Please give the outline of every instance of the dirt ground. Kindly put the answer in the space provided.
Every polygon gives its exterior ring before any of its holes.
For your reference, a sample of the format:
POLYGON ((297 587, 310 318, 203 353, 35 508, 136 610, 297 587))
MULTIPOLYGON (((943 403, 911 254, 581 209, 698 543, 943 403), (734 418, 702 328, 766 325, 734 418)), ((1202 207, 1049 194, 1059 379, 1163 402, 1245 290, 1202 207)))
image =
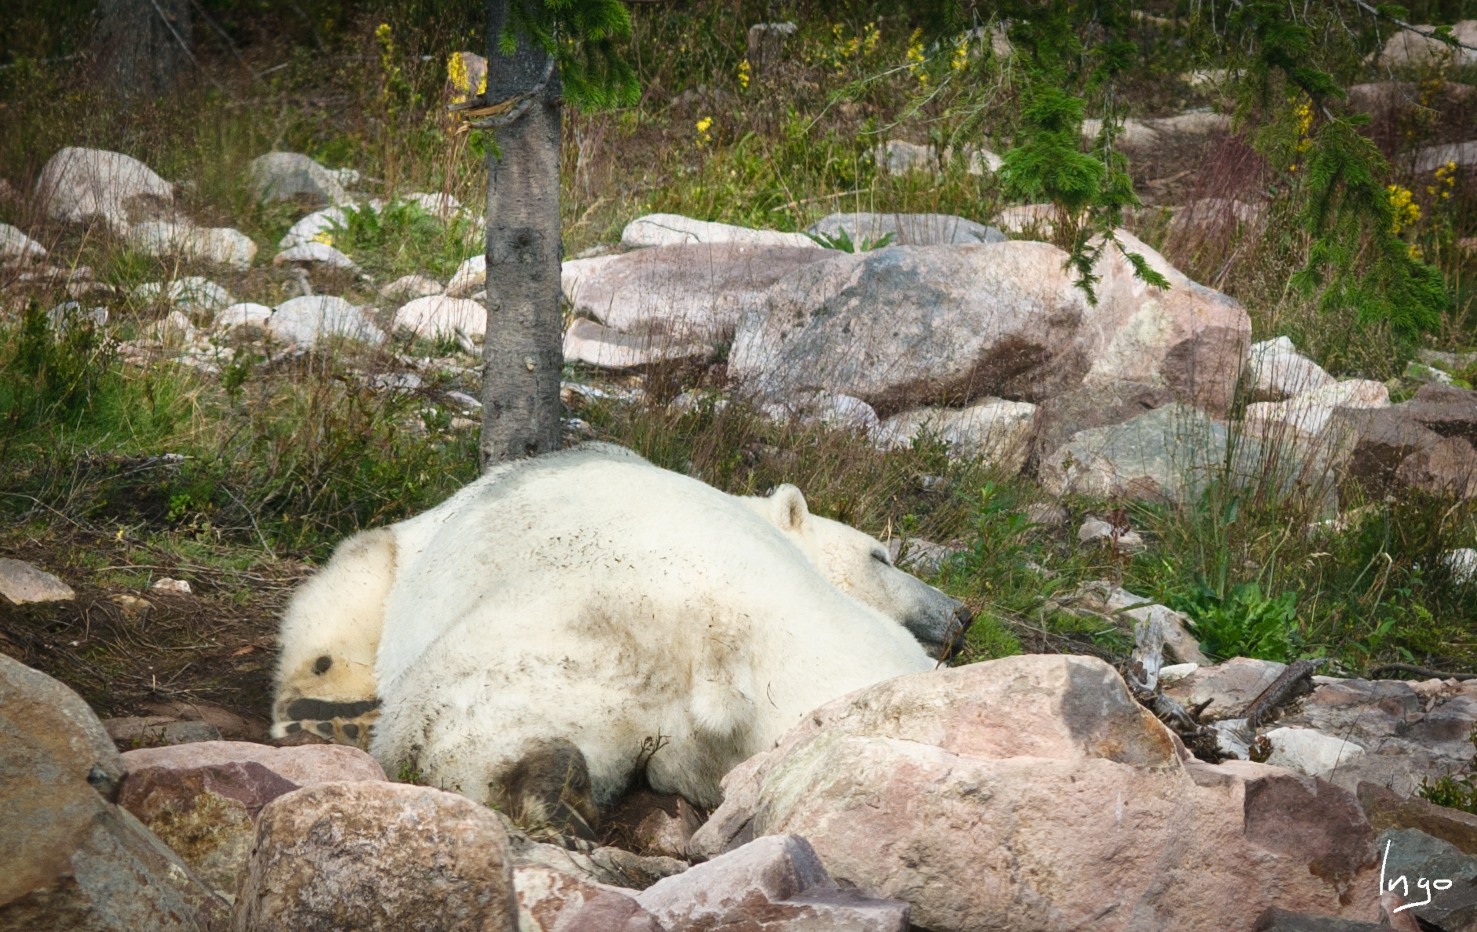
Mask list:
POLYGON ((76 592, 75 600, 15 606, 0 598, 0 652, 58 678, 85 698, 101 718, 159 714, 164 706, 202 704, 220 707, 246 720, 249 732, 263 732, 268 721, 278 616, 293 587, 312 570, 304 564, 265 560, 244 572, 185 563, 159 548, 124 541, 88 528, 39 537, 0 536, 0 556, 27 561, 64 579, 76 592), (191 585, 190 595, 116 584, 119 573, 140 577, 185 579, 191 585))

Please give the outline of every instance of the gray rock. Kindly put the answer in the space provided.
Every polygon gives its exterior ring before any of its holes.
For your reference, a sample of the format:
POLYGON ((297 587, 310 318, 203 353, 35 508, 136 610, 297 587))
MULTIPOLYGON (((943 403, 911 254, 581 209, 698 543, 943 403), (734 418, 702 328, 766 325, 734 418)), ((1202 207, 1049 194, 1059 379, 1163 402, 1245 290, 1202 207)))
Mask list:
POLYGON ((0 655, 0 825, 4 825, 4 871, 0 871, 0 930, 96 929, 204 932, 229 918, 229 905, 132 816, 112 803, 126 770, 97 717, 75 693, 52 678, 0 655))
POLYGON ((740 321, 763 306, 768 289, 791 273, 839 254, 829 250, 734 243, 705 243, 654 247, 620 255, 567 262, 560 281, 575 314, 590 317, 616 330, 684 340, 716 341, 729 339, 740 321))
POLYGON ((259 201, 283 200, 302 195, 322 203, 338 205, 351 201, 342 188, 341 175, 328 169, 305 155, 286 152, 271 152, 257 158, 248 166, 247 181, 259 201))
POLYGON ((355 262, 335 247, 322 242, 307 242, 295 245, 278 253, 273 260, 274 265, 283 265, 295 263, 314 265, 343 269, 357 273, 361 271, 355 262))
POLYGON ((486 284, 486 255, 476 255, 462 262, 446 286, 445 293, 452 297, 465 297, 486 284))
POLYGON ((1214 410, 1227 410, 1245 357, 1250 321, 1238 303, 1194 284, 1125 232, 1119 237, 1171 282, 1168 293, 1134 280, 1130 264, 1114 249, 1097 263, 1099 304, 1092 306, 1061 267, 1066 254, 1047 244, 1024 241, 956 246, 895 246, 859 254, 839 254, 797 270, 769 289, 763 307, 744 315, 730 354, 729 371, 758 393, 783 395, 805 389, 822 389, 863 398, 883 416, 926 405, 961 405, 987 395, 1036 403, 1072 389, 1132 381, 1164 386, 1178 399, 1214 410))
POLYGON ((1395 479, 1399 484, 1440 497, 1467 499, 1477 495, 1477 451, 1467 439, 1459 437, 1442 438, 1431 445, 1407 456, 1396 470, 1395 479))
POLYGON ((953 245, 978 242, 985 243, 1005 242, 1008 238, 999 230, 959 216, 936 214, 835 213, 819 220, 808 229, 809 233, 834 237, 844 229, 853 244, 860 247, 866 239, 879 243, 884 236, 892 234, 890 245, 953 245))
POLYGON ((214 322, 215 327, 223 333, 240 327, 251 327, 264 328, 273 313, 273 308, 263 305, 249 302, 231 305, 220 312, 214 322))
POLYGON ((377 344, 384 342, 385 336, 365 315, 361 309, 338 297, 317 295, 294 298, 276 307, 272 316, 267 322, 267 327, 278 339, 304 347, 312 347, 323 337, 341 337, 377 344))
POLYGON ((425 275, 413 274, 397 279, 380 288, 379 295, 392 300, 413 299, 444 294, 446 287, 438 281, 425 275))
MULTIPOLYGON (((1378 61, 1383 66, 1430 66, 1451 64, 1462 66, 1477 62, 1477 53, 1468 48, 1455 48, 1428 36, 1435 31, 1436 25, 1416 25, 1413 30, 1427 35, 1420 35, 1404 30, 1397 31, 1385 42, 1378 61)), ((1477 46, 1477 20, 1463 20, 1452 25, 1452 36, 1465 46, 1477 46)))
POLYGON ((35 198, 44 206, 48 216, 54 219, 81 222, 96 217, 101 218, 119 235, 127 234, 130 226, 129 210, 147 201, 170 202, 174 195, 174 187, 136 159, 120 153, 88 148, 63 148, 50 158, 39 175, 35 187, 35 198))
POLYGON ((577 362, 603 369, 622 370, 646 366, 666 360, 689 359, 700 359, 711 356, 714 350, 708 345, 653 336, 642 336, 622 333, 589 320, 581 318, 573 321, 563 338, 563 356, 566 362, 577 362))
POLYGON ((347 216, 343 208, 335 206, 320 209, 310 213, 296 221, 279 241, 279 249, 285 250, 300 245, 316 241, 336 228, 341 228, 347 225, 347 216))
POLYGON ((1324 388, 1335 383, 1335 379, 1315 363, 1298 353, 1291 340, 1285 336, 1255 344, 1250 348, 1248 379, 1256 401, 1276 401, 1324 388))
POLYGON ((1477 856, 1477 815, 1436 805, 1418 797, 1405 798, 1386 787, 1364 781, 1357 786, 1357 795, 1371 825, 1377 833, 1392 829, 1417 829, 1432 837, 1445 841, 1465 854, 1477 856))
POLYGON ((621 241, 622 246, 629 249, 703 243, 732 243, 748 245, 800 248, 820 248, 804 234, 746 228, 728 224, 697 220, 674 214, 651 214, 633 220, 623 230, 621 241))
POLYGON ((635 899, 636 891, 619 890, 581 880, 559 871, 543 866, 515 867, 513 878, 519 904, 519 932, 667 932, 635 899))
POLYGON ((887 419, 877 433, 878 446, 889 449, 908 448, 918 437, 931 436, 947 444, 953 456, 976 457, 1008 474, 1018 473, 1025 463, 1030 450, 1037 406, 1026 402, 1005 401, 997 398, 986 398, 963 409, 930 407, 907 411, 887 419))
POLYGON ((1094 658, 1036 654, 894 678, 817 709, 768 751, 736 767, 724 780, 724 801, 688 846, 694 856, 732 850, 747 839, 789 833, 807 838, 834 879, 909 901, 916 926, 965 932, 1021 927, 1060 932, 1100 925, 1104 911, 1154 917, 1153 928, 1224 929, 1227 902, 1253 914, 1277 902, 1350 918, 1369 908, 1347 897, 1348 889, 1363 889, 1377 869, 1370 827, 1353 795, 1326 782, 1247 762, 1208 765, 1190 758, 1157 720, 1133 701, 1117 672, 1094 658))
POLYGON ((934 154, 932 147, 913 143, 902 140, 890 140, 877 147, 874 156, 877 166, 892 174, 904 174, 915 171, 931 171, 938 169, 938 161, 934 154))
POLYGON ((848 429, 869 433, 880 431, 880 422, 874 409, 865 402, 855 397, 823 391, 797 393, 784 401, 761 405, 760 412, 776 423, 794 422, 805 427, 824 427, 848 429))
POLYGON ((329 783, 305 788, 271 800, 260 812, 247 874, 238 901, 237 929, 242 932, 288 929, 313 932, 467 929, 514 932, 519 922, 507 836, 495 812, 465 797, 427 787, 377 782, 329 783))
POLYGON ((1204 664, 1197 671, 1165 688, 1164 692, 1188 708, 1210 702, 1202 714, 1202 718, 1227 719, 1237 716, 1268 686, 1282 673, 1287 665, 1259 659, 1238 657, 1215 666, 1204 664))
POLYGON ((130 243, 141 253, 152 256, 176 256, 185 260, 198 260, 225 265, 241 270, 249 268, 257 250, 255 242, 238 230, 231 228, 201 228, 185 222, 151 221, 134 224, 129 234, 130 243))
POLYGON ((950 547, 919 538, 910 538, 905 540, 894 538, 887 542, 889 558, 892 563, 899 568, 912 572, 930 575, 938 573, 945 561, 963 551, 957 548, 950 547))
POLYGON ((1107 544, 1116 550, 1129 553, 1139 552, 1147 547, 1141 536, 1135 530, 1118 528, 1108 521, 1096 516, 1088 516, 1079 528, 1077 536, 1079 542, 1084 544, 1093 543, 1107 544))
POLYGON ((785 46, 787 41, 797 33, 799 27, 791 21, 780 23, 758 23, 750 26, 747 32, 747 61, 751 70, 751 78, 756 81, 765 79, 785 57, 785 46))
POLYGON ((459 332, 481 340, 486 331, 487 308, 481 303, 473 300, 447 297, 444 293, 416 298, 396 310, 391 328, 434 339, 453 337, 459 332))
POLYGON ((1031 464, 1037 464, 1071 440, 1073 436, 1081 431, 1112 426, 1123 423, 1173 402, 1174 397, 1167 387, 1131 382, 1112 382, 1076 388, 1045 400, 1040 404, 1035 421, 1035 435, 1032 442, 1031 464))
MULTIPOLYGON (((1216 113, 1207 108, 1200 108, 1167 117, 1142 119, 1132 118, 1125 120, 1121 132, 1114 142, 1128 150, 1150 150, 1169 146, 1180 140, 1205 136, 1229 130, 1231 123, 1230 114, 1216 113)), ((1085 137, 1094 138, 1101 132, 1101 119, 1088 119, 1083 121, 1082 133, 1085 137)))
POLYGON ((962 404, 987 395, 1035 401, 1079 384, 1090 365, 1080 332, 1089 310, 1083 295, 1060 272, 1060 251, 1045 244, 1016 242, 959 246, 895 246, 858 254, 834 254, 793 272, 770 289, 761 308, 750 309, 737 330, 728 371, 761 393, 784 395, 807 389, 822 389, 863 398, 884 416, 918 407, 945 403, 962 404))
POLYGON ((18 229, 8 224, 0 223, 0 259, 11 260, 18 260, 44 259, 47 254, 47 250, 18 229))
POLYGON ((698 932, 702 930, 729 928, 769 932, 800 932, 811 929, 834 929, 849 932, 905 932, 909 929, 907 904, 896 900, 874 898, 852 889, 843 890, 826 872, 813 848, 804 838, 790 834, 759 838, 677 876, 662 880, 638 896, 637 902, 659 920, 669 932, 698 932))
POLYGON ((1426 921, 1447 930, 1469 930, 1477 926, 1477 858, 1460 851, 1450 844, 1415 829, 1382 831, 1377 840, 1377 848, 1381 856, 1384 891, 1395 893, 1408 903, 1418 903, 1429 898, 1429 904, 1412 907, 1409 911, 1426 921), (1446 889, 1435 889, 1437 880, 1451 881, 1446 889), (1418 886, 1424 880, 1426 888, 1418 886))
POLYGON ((1444 437, 1458 437, 1477 444, 1477 392, 1457 387, 1428 384, 1420 388, 1411 400, 1391 408, 1418 424, 1444 437))
POLYGON ((0 558, 0 595, 14 604, 72 600, 76 593, 57 577, 26 562, 7 558, 0 558))
POLYGON ((1038 464, 1038 475, 1044 488, 1053 496, 1071 494, 1161 502, 1182 503, 1197 499, 1212 481, 1227 481, 1239 488, 1271 488, 1284 496, 1300 489, 1325 496, 1327 506, 1336 503, 1332 481, 1346 457, 1347 447, 1289 435, 1262 440, 1251 434, 1240 434, 1228 465, 1227 447, 1231 434, 1226 424, 1177 402, 1114 426, 1081 431, 1038 464))
POLYGON ((117 745, 125 748, 160 745, 172 745, 220 740, 222 736, 217 727, 205 721, 181 721, 163 716, 128 716, 108 719, 103 724, 109 735, 117 745))
POLYGON ((150 303, 161 300, 187 313, 212 312, 226 307, 234 303, 228 291, 214 282, 199 276, 187 276, 165 283, 153 282, 137 285, 130 294, 135 301, 150 303))

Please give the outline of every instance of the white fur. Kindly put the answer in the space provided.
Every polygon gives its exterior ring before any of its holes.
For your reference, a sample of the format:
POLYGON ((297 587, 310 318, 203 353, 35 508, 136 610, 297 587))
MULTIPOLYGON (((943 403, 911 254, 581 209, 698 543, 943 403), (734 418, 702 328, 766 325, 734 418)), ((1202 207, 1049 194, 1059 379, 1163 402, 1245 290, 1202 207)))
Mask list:
POLYGON ((711 806, 721 799, 718 783, 729 768, 770 745, 810 708, 883 679, 929 668, 934 664, 903 627, 830 586, 791 541, 739 500, 693 479, 654 467, 627 451, 592 445, 497 470, 460 492, 454 509, 421 543, 420 530, 387 601, 377 672, 384 707, 370 751, 388 768, 412 758, 431 781, 485 799, 488 784, 538 739, 571 739, 587 757, 596 803, 610 802, 630 781, 646 741, 666 741, 646 769, 651 786, 711 806))
POLYGON ((285 611, 281 628, 274 719, 285 724, 287 706, 300 697, 344 702, 375 698, 374 666, 383 624, 383 606, 396 577, 397 559, 396 535, 392 529, 377 529, 354 535, 340 544, 324 571, 313 576, 297 590, 285 611), (331 659, 328 669, 320 674, 313 667, 322 656, 331 659))
MULTIPOLYGON (((828 576, 868 602, 903 614, 906 605, 888 602, 887 572, 910 578, 873 558, 881 544, 861 533, 818 517, 779 530, 778 499, 743 499, 651 465, 632 452, 601 443, 496 468, 431 511, 380 531, 393 536, 391 586, 358 586, 355 597, 385 592, 375 676, 383 703, 370 751, 392 772, 413 759, 430 781, 484 800, 489 783, 540 739, 568 738, 586 754, 597 803, 609 803, 631 780, 646 741, 663 743, 646 768, 651 785, 709 806, 720 801, 719 780, 732 766, 770 745, 808 710, 855 689, 935 664, 903 626, 828 583, 828 576)), ((284 625, 278 697, 300 688, 305 662, 364 637, 372 612, 332 633, 340 604, 305 594, 316 582, 324 594, 351 588, 332 578, 363 573, 363 559, 347 552, 351 539, 294 601, 284 625), (303 620, 312 607, 324 613, 316 626, 303 620)))
POLYGON ((801 490, 789 484, 778 486, 768 498, 744 498, 745 504, 771 522, 789 538, 833 585, 857 600, 880 611, 907 628, 935 654, 960 633, 962 603, 892 565, 887 549, 880 541, 843 523, 810 514, 801 490))

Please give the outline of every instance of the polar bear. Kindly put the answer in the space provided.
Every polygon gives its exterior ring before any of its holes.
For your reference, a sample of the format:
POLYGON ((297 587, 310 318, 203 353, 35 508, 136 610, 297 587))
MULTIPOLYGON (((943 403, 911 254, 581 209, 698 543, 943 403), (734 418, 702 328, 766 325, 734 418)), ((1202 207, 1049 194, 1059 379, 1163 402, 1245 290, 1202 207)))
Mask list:
MULTIPOLYGON (((385 602, 401 561, 409 563, 410 553, 401 557, 397 534, 412 548, 420 525, 438 526, 474 494, 471 490, 496 480, 488 476, 415 519, 354 535, 342 543, 322 570, 298 589, 285 612, 281 629, 272 735, 279 738, 305 728, 335 741, 367 748, 378 705, 374 665, 381 634, 385 602)), ((787 483, 765 497, 732 496, 786 534, 827 580, 849 595, 887 615, 908 629, 933 657, 947 657, 961 650, 973 616, 962 603, 891 565, 886 548, 875 539, 844 524, 810 514, 801 490, 787 483)), ((607 444, 587 444, 579 448, 589 455, 646 462, 630 451, 607 444)))
POLYGON ((938 642, 952 642, 969 619, 959 603, 888 565, 883 547, 863 533, 809 514, 798 489, 783 486, 767 499, 740 498, 654 466, 619 446, 591 445, 499 467, 422 516, 346 540, 325 569, 299 590, 284 619, 274 728, 289 732, 299 719, 339 720, 335 737, 363 744, 369 731, 347 717, 372 718, 376 692, 385 700, 369 750, 392 772, 410 763, 431 781, 529 814, 531 797, 547 812, 565 802, 586 822, 643 768, 650 785, 707 805, 718 801, 718 780, 733 765, 768 745, 810 708, 878 680, 936 665, 909 630, 938 642))

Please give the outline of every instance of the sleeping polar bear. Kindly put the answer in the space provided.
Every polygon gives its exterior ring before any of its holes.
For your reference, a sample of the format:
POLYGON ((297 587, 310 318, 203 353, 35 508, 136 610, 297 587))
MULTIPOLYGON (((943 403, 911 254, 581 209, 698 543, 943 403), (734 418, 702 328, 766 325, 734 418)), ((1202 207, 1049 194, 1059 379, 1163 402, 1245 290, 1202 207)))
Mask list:
POLYGON ((610 803, 642 768, 651 786, 710 806, 719 800, 718 780, 735 764, 768 746, 808 710, 858 687, 936 665, 914 634, 939 646, 960 636, 970 617, 959 603, 888 565, 882 545, 858 531, 808 514, 800 491, 786 486, 764 500, 731 496, 603 443, 500 466, 420 517, 346 540, 323 570, 298 592, 284 617, 274 731, 279 734, 314 718, 347 741, 362 742, 369 734, 361 726, 382 698, 370 750, 391 772, 410 762, 429 780, 532 818, 566 809, 592 822, 594 804, 610 803))

